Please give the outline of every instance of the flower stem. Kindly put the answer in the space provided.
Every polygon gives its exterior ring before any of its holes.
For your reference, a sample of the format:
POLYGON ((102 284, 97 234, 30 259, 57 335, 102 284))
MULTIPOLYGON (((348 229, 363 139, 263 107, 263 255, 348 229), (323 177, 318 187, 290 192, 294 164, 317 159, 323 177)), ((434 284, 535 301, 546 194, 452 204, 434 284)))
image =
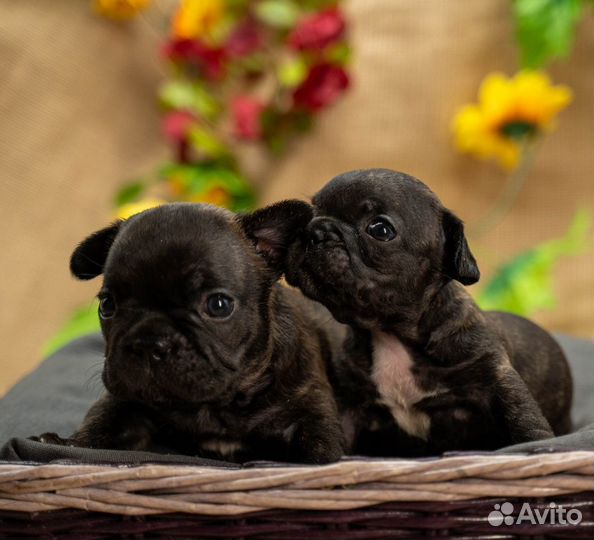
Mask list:
POLYGON ((189 148, 189 143, 185 140, 183 140, 178 143, 177 148, 177 162, 181 164, 186 164, 190 163, 189 148))
POLYGON ((533 163, 536 152, 536 142, 528 140, 522 144, 520 155, 520 161, 518 165, 510 175, 507 183, 504 189, 488 212, 471 228, 473 236, 477 238, 481 237, 498 225, 514 205, 521 191, 524 186, 533 163))

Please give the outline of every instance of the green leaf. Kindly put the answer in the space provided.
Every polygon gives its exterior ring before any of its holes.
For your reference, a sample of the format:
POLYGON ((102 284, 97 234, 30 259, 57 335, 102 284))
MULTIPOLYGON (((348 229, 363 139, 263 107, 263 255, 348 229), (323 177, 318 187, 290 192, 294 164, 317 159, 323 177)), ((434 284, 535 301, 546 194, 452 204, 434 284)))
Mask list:
POLYGON ((194 109, 195 98, 192 85, 188 81, 178 80, 167 81, 161 88, 159 96, 161 101, 167 108, 176 109, 194 109))
POLYGON ((532 250, 521 254, 500 268, 494 277, 481 292, 477 300, 482 309, 506 311, 526 316, 537 310, 553 307, 554 303, 554 297, 550 280, 550 263, 547 259, 540 256, 537 250, 532 250))
POLYGON ((208 91, 203 88, 200 84, 181 79, 176 79, 166 83, 161 87, 159 96, 162 104, 169 109, 180 109, 193 111, 199 116, 206 119, 213 119, 217 117, 221 111, 220 105, 208 91))
POLYGON ((193 86, 195 97, 195 109, 198 115, 206 119, 215 119, 220 113, 222 109, 220 104, 216 100, 205 88, 198 84, 194 84, 193 86))
POLYGON ((326 53, 326 57, 329 62, 335 64, 339 65, 343 65, 347 64, 350 60, 351 54, 351 49, 347 43, 343 42, 339 42, 329 47, 326 53))
POLYGON ((238 213, 251 211, 255 209, 256 205, 256 198, 254 193, 251 191, 240 197, 234 198, 233 203, 230 209, 234 212, 238 213))
POLYGON ((516 34, 520 47, 521 65, 525 68, 538 68, 544 66, 554 59, 566 57, 571 50, 574 38, 576 25, 580 20, 586 0, 513 0, 513 11, 515 20, 516 34))
POLYGON ((161 173, 164 179, 173 179, 183 183, 185 195, 190 198, 195 195, 199 195, 217 187, 223 187, 231 196, 231 202, 230 209, 234 211, 245 211, 253 208, 255 201, 255 197, 252 187, 240 174, 233 169, 214 162, 188 165, 170 164, 161 169, 161 173))
POLYGON ((228 151, 224 144, 210 131, 201 126, 195 126, 188 132, 188 139, 192 145, 197 151, 201 152, 207 156, 212 158, 216 158, 228 153, 228 151))
POLYGON ((300 14, 298 6, 290 0, 262 0, 255 6, 255 12, 258 18, 265 23, 275 27, 286 28, 290 28, 295 25, 300 14))
POLYGON ((302 57, 296 57, 284 62, 279 65, 277 75, 280 82, 283 86, 291 88, 297 86, 306 78, 308 70, 306 63, 302 57))
POLYGON ((253 76, 261 75, 267 71, 269 59, 266 54, 261 52, 256 51, 245 57, 241 58, 235 60, 230 69, 234 75, 240 78, 248 75, 253 76))
POLYGON ((305 10, 315 11, 319 11, 330 7, 334 7, 338 4, 338 0, 300 0, 300 3, 305 10))
POLYGON ((98 314, 98 302, 94 301, 90 306, 86 306, 78 309, 58 332, 47 342, 43 348, 43 352, 44 356, 48 356, 63 346, 77 338, 100 330, 100 326, 98 314))
POLYGON ((494 276, 481 291, 478 296, 477 301, 482 309, 508 311, 519 315, 528 316, 539 310, 554 308, 556 303, 553 274, 555 264, 561 257, 579 254, 587 248, 590 224, 590 217, 586 211, 578 211, 566 235, 562 238, 549 241, 520 254, 507 263, 500 267, 494 276))
POLYGON ((128 184, 121 188, 117 193, 114 200, 115 206, 118 208, 124 205, 138 200, 143 193, 146 189, 146 184, 141 180, 139 180, 128 184))
POLYGON ((231 11, 236 11, 245 9, 251 0, 226 0, 225 4, 227 9, 231 11))

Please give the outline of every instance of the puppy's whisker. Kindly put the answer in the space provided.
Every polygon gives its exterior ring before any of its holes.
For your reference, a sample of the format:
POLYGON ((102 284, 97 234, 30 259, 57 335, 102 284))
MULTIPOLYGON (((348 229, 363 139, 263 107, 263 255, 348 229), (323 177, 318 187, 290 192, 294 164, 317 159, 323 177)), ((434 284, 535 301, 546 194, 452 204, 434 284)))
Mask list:
POLYGON ((98 387, 98 386, 102 385, 102 381, 101 377, 102 373, 102 369, 97 370, 89 376, 84 385, 85 390, 90 391, 88 392, 95 391, 98 387))

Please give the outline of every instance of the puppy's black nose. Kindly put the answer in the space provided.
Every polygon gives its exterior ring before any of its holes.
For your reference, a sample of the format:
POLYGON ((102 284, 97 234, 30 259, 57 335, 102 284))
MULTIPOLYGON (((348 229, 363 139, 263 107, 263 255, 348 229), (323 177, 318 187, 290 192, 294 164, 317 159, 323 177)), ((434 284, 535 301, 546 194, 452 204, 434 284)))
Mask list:
POLYGON ((158 339, 137 339, 130 344, 131 351, 134 355, 146 360, 162 361, 166 358, 170 351, 170 344, 166 339, 160 338, 158 339))
POLYGON ((309 242, 311 246, 316 246, 324 242, 333 241, 337 242, 341 241, 341 235, 336 224, 331 219, 322 217, 316 217, 310 223, 307 230, 309 242))

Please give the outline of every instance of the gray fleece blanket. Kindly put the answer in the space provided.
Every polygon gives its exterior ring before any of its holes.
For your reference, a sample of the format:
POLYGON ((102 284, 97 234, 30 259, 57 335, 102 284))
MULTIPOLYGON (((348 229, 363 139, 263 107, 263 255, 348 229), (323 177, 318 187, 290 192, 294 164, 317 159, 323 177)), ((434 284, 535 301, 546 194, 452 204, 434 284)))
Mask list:
MULTIPOLYGON (((109 450, 96 450, 55 446, 27 440, 28 436, 50 431, 65 437, 70 435, 80 424, 87 410, 103 391, 100 375, 103 356, 103 341, 101 335, 89 335, 72 342, 48 358, 33 372, 20 381, 0 401, 0 460, 39 462, 67 461, 127 464, 149 462, 198 464, 236 467, 237 465, 198 458, 165 453, 133 452, 109 450)), ((574 432, 561 437, 504 448, 496 452, 545 452, 572 449, 583 449, 594 450, 594 342, 562 336, 556 336, 570 361, 575 387, 573 411, 574 432)))

